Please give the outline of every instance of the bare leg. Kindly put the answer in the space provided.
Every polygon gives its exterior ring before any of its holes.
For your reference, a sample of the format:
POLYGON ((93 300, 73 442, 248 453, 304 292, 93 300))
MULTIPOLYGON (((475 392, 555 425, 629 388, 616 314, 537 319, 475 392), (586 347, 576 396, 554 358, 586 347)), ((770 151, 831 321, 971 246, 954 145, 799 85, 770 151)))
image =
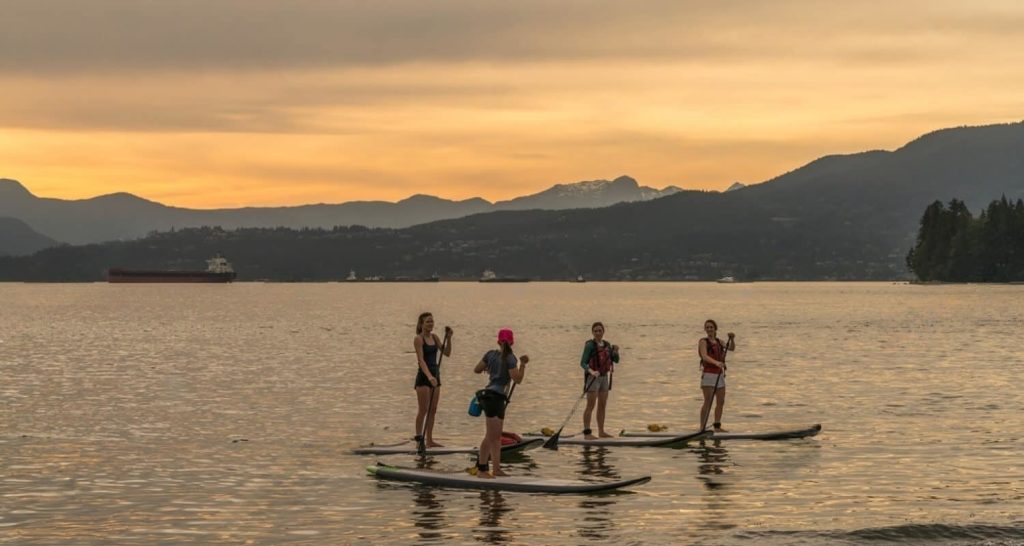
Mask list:
MULTIPOLYGON (((596 402, 597 396, 597 392, 587 392, 587 403, 584 411, 583 422, 584 430, 588 430, 591 429, 591 419, 593 410, 596 402)), ((586 434, 584 439, 591 440, 597 438, 591 434, 586 434)))
POLYGON ((609 395, 609 391, 605 390, 597 393, 597 422, 600 437, 604 438, 613 437, 605 431, 605 420, 607 404, 607 400, 609 395))
POLYGON ((436 413, 439 402, 440 394, 440 387, 433 388, 433 400, 430 406, 430 410, 427 419, 424 436, 427 447, 444 447, 441 444, 434 442, 432 437, 436 413))
POLYGON ((503 419, 497 418, 492 418, 487 421, 496 421, 495 428, 492 438, 492 443, 491 447, 492 451, 491 455, 492 467, 492 473, 495 477, 508 475, 501 470, 501 437, 503 429, 503 419))
POLYGON ((418 409, 414 426, 414 436, 418 436, 424 433, 424 421, 426 417, 430 394, 430 387, 425 386, 415 387, 418 405, 418 409))
POLYGON ((702 386, 701 388, 704 398, 700 413, 698 427, 705 427, 707 422, 713 399, 714 388, 709 386, 702 386))
MULTIPOLYGON (((725 402, 726 388, 720 387, 715 395, 716 400, 715 411, 715 423, 721 423, 725 402)), ((718 432, 727 432, 720 427, 714 429, 718 432)))
MULTIPOLYGON (((500 437, 502 425, 502 421, 496 417, 487 417, 485 422, 486 430, 484 438, 481 443, 478 454, 478 465, 487 465, 491 459, 495 457, 494 440, 496 437, 498 444, 498 453, 494 463, 496 471, 500 464, 500 437)), ((483 478, 491 478, 495 477, 491 473, 484 471, 478 471, 477 476, 483 478)))

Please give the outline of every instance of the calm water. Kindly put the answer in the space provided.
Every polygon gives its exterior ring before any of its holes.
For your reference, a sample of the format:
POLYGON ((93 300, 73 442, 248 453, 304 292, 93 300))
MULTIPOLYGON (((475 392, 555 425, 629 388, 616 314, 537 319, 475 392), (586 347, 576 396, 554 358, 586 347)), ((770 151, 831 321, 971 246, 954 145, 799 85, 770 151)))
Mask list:
MULTIPOLYGON (((1020 340, 1024 327, 1024 286, 917 286, 886 284, 572 284, 482 285, 474 282, 433 285, 241 284, 226 286, 0 285, 0 543, 210 544, 487 543, 530 544, 879 544, 883 543, 1014 544, 1024 542, 1024 395, 1020 340), (516 329, 518 352, 534 359, 510 406, 505 428, 520 431, 559 426, 581 388, 577 362, 591 322, 602 319, 623 353, 610 402, 610 429, 641 428, 652 422, 692 430, 699 408, 695 348, 705 317, 738 334, 739 349, 731 357, 726 427, 737 432, 822 423, 825 431, 817 438, 785 442, 727 442, 681 449, 575 448, 530 451, 509 466, 512 473, 593 480, 651 473, 653 481, 630 492, 595 496, 560 496, 443 490, 377 481, 363 472, 376 458, 348 454, 358 443, 397 441, 412 434, 414 357, 411 351, 415 316, 425 308, 456 330, 453 357, 444 362, 438 436, 449 445, 478 443, 484 425, 464 412, 472 392, 483 384, 471 369, 502 325, 516 329)), ((434 469, 459 469, 469 458, 454 454, 427 460, 434 469)), ((415 456, 381 457, 382 461, 413 466, 415 456)))

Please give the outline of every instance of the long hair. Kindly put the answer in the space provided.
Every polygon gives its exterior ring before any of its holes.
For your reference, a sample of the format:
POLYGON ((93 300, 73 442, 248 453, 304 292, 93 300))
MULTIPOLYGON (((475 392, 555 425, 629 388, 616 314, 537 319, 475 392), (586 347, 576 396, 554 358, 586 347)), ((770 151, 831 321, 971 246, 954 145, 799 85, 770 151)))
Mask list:
POLYGON ((716 322, 715 321, 711 319, 707 319, 704 324, 705 326, 710 323, 714 328, 715 330, 716 336, 718 327, 716 322))
POLYGON ((500 348, 499 359, 500 373, 503 378, 509 376, 508 368, 507 364, 508 356, 512 354, 511 346, 506 342, 499 342, 500 348))
POLYGON ((427 317, 432 317, 432 312, 424 312, 419 315, 416 328, 416 334, 418 335, 422 334, 424 322, 427 317))

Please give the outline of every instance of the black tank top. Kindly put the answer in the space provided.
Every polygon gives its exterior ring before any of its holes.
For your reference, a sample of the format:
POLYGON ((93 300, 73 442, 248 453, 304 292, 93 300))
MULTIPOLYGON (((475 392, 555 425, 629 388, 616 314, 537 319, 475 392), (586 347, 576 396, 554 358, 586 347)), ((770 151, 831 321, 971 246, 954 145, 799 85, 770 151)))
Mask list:
POLYGON ((422 346, 423 352, 424 360, 428 367, 429 368, 434 369, 438 368, 437 357, 439 349, 436 343, 436 339, 431 341, 435 341, 435 345, 428 345, 425 338, 422 346))

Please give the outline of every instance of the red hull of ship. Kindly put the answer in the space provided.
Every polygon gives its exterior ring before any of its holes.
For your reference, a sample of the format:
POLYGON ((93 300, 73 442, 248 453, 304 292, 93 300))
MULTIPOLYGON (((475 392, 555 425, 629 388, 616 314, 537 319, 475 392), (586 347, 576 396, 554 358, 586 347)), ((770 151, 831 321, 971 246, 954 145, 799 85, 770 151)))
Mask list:
POLYGON ((235 273, 212 273, 200 271, 194 272, 185 271, 177 272, 157 272, 139 271, 109 270, 107 277, 108 283, 228 283, 233 281, 236 277, 235 273))

